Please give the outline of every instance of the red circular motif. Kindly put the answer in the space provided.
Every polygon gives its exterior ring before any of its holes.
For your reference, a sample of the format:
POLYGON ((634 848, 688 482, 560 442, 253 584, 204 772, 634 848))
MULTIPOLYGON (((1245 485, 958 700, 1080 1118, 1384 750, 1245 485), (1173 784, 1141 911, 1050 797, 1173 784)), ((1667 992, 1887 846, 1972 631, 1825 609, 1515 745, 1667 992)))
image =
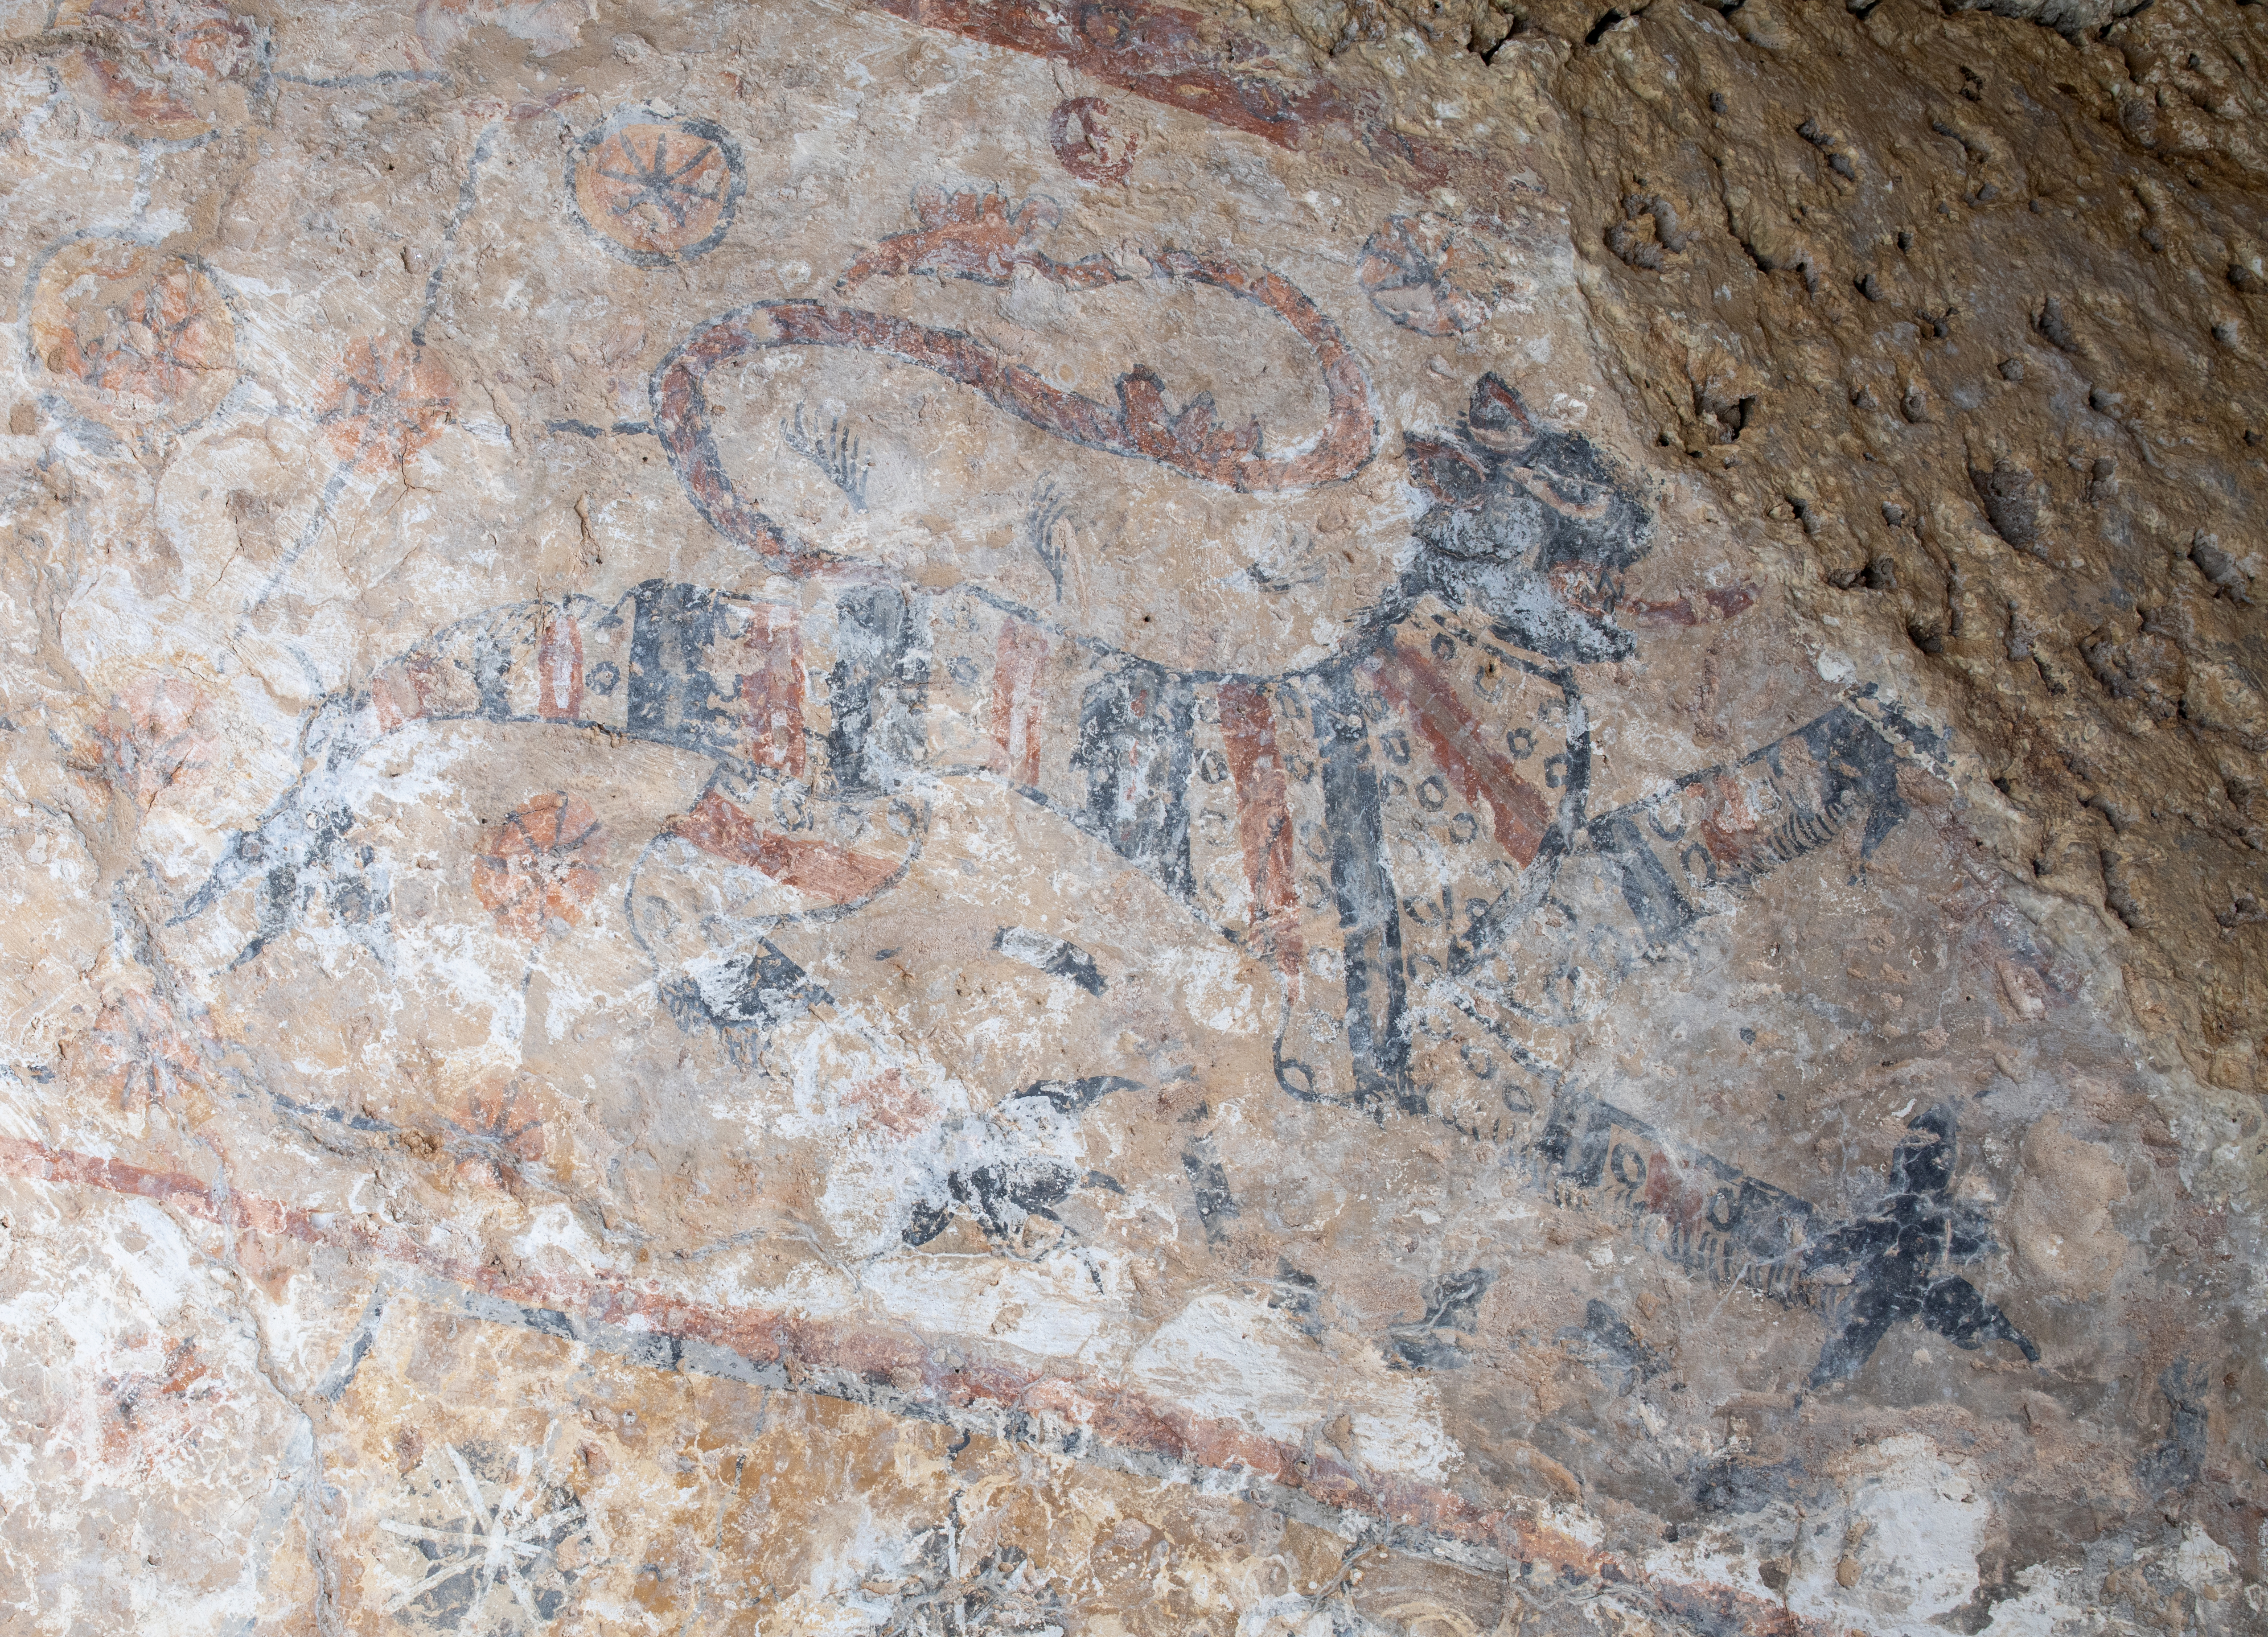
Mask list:
POLYGON ((693 258, 715 247, 729 227, 743 183, 738 153, 721 129, 709 122, 630 110, 617 116, 585 140, 571 166, 571 193, 575 211, 585 226, 626 260, 641 266, 658 266, 693 258))
POLYGON ((233 384, 234 326, 220 291, 202 265, 144 245, 91 238, 66 246, 50 259, 36 281, 31 314, 34 350, 49 372, 77 388, 92 413, 122 424, 163 419, 185 426, 209 413, 233 384))
POLYGON ((250 58, 254 47, 253 26, 219 0, 67 0, 55 12, 55 26, 83 25, 105 31, 118 47, 156 67, 188 67, 200 74, 217 78, 232 75, 250 58))
POLYGON ((67 0, 55 11, 51 27, 81 27, 107 35, 105 50, 89 49, 62 60, 63 76, 98 113, 131 139, 188 140, 206 135, 217 123, 211 111, 199 107, 196 100, 219 81, 240 76, 254 56, 254 28, 219 0, 67 0))
POLYGON ((1102 183, 1121 183, 1126 179, 1139 148, 1139 138, 1131 133, 1120 136, 1104 120, 1109 106, 1099 97, 1079 97, 1065 100, 1054 109, 1049 121, 1049 137, 1056 154, 1067 171, 1083 180, 1102 183))
POLYGON ((396 466, 433 441, 453 408, 453 384, 446 369, 424 350, 384 335, 354 340, 339 358, 316 400, 316 418, 341 461, 372 467, 396 466))
POLYGON ((474 865, 474 889, 482 904, 495 915, 500 926, 534 941, 555 921, 579 925, 584 909, 599 889, 607 843, 595 815, 584 800, 562 792, 539 796, 486 831, 474 865))

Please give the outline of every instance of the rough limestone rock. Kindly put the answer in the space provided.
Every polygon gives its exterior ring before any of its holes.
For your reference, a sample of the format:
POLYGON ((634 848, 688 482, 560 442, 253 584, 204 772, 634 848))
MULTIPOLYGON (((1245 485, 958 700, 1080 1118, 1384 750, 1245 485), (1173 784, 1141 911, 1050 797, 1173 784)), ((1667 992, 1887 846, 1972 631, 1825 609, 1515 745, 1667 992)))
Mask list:
POLYGON ((534 1633, 1507 1637, 1519 1633, 2238 1633, 2268 1624, 2262 1185, 2268 1178, 2268 653, 2264 653, 2268 10, 2218 0, 1253 0, 1182 9, 1145 0, 12 0, 0 6, 0 1629, 11 1633, 534 1633))

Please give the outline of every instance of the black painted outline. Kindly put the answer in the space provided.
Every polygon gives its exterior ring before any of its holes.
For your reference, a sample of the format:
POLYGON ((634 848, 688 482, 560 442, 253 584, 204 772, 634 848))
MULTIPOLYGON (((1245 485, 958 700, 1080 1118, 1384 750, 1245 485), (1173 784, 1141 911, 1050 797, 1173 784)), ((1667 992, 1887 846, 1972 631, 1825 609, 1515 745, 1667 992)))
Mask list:
MULTIPOLYGON (((39 279, 55 256, 75 245, 95 240, 146 248, 188 265, 204 277, 221 301, 232 325, 229 368, 236 380, 203 414, 187 423, 173 423, 160 414, 151 424, 169 427, 173 437, 182 437, 214 420, 247 375, 239 357, 244 319, 227 284, 204 258, 194 253, 166 250, 162 235, 90 229, 72 232, 53 242, 33 261, 23 284, 19 309, 23 333, 22 348, 27 375, 61 380, 38 354, 33 321, 33 306, 39 279)), ((120 441, 120 433, 85 414, 70 402, 67 389, 60 385, 39 394, 39 402, 99 454, 120 441)), ((146 429, 136 428, 131 435, 140 442, 146 429)))
POLYGON ((571 151, 563 175, 566 208, 571 220, 616 259, 640 269, 652 269, 682 265, 708 254, 720 244, 736 221, 738 206, 745 189, 744 163, 739 145, 718 122, 698 116, 663 114, 642 105, 621 109, 587 133, 571 151), (667 126, 713 144, 725 161, 729 178, 717 225, 705 238, 674 253, 634 250, 588 220, 580 208, 576 182, 582 167, 607 139, 632 125, 667 126))

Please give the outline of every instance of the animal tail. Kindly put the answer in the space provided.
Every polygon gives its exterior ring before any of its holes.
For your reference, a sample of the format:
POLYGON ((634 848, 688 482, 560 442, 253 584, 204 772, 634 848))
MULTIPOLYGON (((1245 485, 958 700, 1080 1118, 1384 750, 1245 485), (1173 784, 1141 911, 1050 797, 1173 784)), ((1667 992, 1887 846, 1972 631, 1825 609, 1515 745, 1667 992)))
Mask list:
POLYGON ((329 693, 317 702, 302 727, 298 747, 301 772, 252 828, 234 834, 212 868, 173 918, 176 925, 198 918, 227 894, 254 880, 261 883, 255 934, 238 960, 248 959, 293 918, 316 880, 330 869, 354 817, 350 792, 354 766, 380 739, 414 720, 543 720, 609 725, 590 717, 592 651, 609 670, 607 614, 588 598, 571 596, 556 602, 537 600, 487 610, 443 628, 379 668, 365 685, 329 693))

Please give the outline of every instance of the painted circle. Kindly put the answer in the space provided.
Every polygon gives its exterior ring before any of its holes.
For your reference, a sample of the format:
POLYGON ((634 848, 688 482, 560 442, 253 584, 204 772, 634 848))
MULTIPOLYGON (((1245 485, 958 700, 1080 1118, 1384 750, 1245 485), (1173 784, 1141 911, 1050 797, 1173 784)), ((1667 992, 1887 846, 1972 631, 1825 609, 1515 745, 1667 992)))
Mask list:
POLYGON ((541 794, 485 830, 473 866, 474 892, 501 927, 534 941, 555 924, 580 925, 585 907, 598 890, 607 844, 599 820, 586 801, 565 792, 541 794))
POLYGON ((634 265, 650 268, 677 264, 700 256, 718 246, 732 225, 744 183, 740 150, 719 126, 706 120, 661 114, 640 108, 622 111, 584 138, 571 159, 567 180, 571 209, 580 224, 613 254, 634 265))
POLYGON ((1066 99, 1057 106, 1049 118, 1049 139, 1055 153, 1066 171, 1079 179, 1101 183, 1120 183, 1125 181, 1140 147, 1138 137, 1130 133, 1120 135, 1106 121, 1110 108, 1103 100, 1090 96, 1066 99))
POLYGON ((129 240, 91 237, 67 242, 50 255, 33 279, 26 338, 32 363, 44 370, 66 399, 94 418, 119 428, 139 430, 162 423, 181 430, 209 416, 235 384, 235 324, 221 289, 202 262, 129 240))
POLYGON ((1443 336, 1469 332, 1484 322, 1496 304, 1512 292, 1502 253, 1491 236, 1469 224, 1430 214, 1390 217, 1364 245, 1358 277, 1374 307, 1397 326, 1427 336, 1443 336))
POLYGON ((423 347, 385 335, 355 338, 336 359, 316 396, 315 419, 341 461, 374 467, 397 466, 433 441, 453 411, 453 382, 438 358, 423 347))
POLYGON ((244 80, 257 55, 254 26, 219 0, 63 0, 49 14, 50 38, 68 40, 75 33, 102 41, 55 57, 58 79, 110 135, 130 143, 193 146, 210 137, 223 122, 214 94, 226 80, 244 80))

